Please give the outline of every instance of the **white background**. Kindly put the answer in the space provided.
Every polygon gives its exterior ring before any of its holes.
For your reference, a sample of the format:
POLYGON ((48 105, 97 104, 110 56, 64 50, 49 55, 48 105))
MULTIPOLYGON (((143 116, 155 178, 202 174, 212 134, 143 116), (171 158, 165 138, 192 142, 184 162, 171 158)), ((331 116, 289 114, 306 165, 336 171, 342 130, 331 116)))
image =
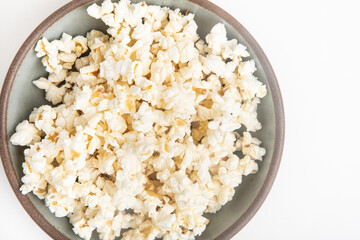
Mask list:
MULTIPOLYGON (((306 0, 300 1, 278 0, 213 0, 231 14, 245 26, 260 44, 266 53, 276 72, 283 96, 286 116, 286 140, 282 163, 272 191, 262 207, 250 223, 236 236, 233 240, 260 240, 264 239, 289 240, 317 240, 360 239, 360 157, 359 153, 360 121, 359 109, 360 77, 360 4, 358 0, 306 0)), ((11 61, 21 44, 30 33, 42 20, 59 7, 69 1, 29 0, 2 1, 2 10, 0 16, 0 62, 0 81, 2 82, 11 61)), ((1 166, 0 171, 0 239, 50 239, 30 218, 22 208, 12 191, 1 166)))

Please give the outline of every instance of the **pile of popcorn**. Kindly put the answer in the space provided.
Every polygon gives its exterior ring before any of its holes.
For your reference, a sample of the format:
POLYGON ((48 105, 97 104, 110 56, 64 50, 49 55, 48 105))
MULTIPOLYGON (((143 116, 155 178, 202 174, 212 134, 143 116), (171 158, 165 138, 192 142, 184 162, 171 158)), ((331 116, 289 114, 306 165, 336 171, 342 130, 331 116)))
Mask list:
POLYGON ((49 41, 45 38, 40 39, 35 49, 50 76, 34 81, 35 86, 46 91, 46 99, 53 104, 35 108, 29 117, 18 125, 10 140, 15 145, 26 146, 21 190, 23 194, 32 192, 42 200, 57 217, 68 217, 73 226, 73 231, 84 239, 90 239, 93 231, 97 231, 101 239, 111 240, 122 235, 122 240, 179 239, 193 239, 204 231, 209 220, 202 216, 206 212, 214 213, 233 198, 235 187, 241 183, 242 176, 257 172, 258 168, 255 160, 261 160, 266 150, 259 146, 261 142, 249 134, 261 128, 256 111, 261 98, 266 95, 266 88, 253 74, 256 69, 254 60, 243 60, 250 55, 244 46, 234 40, 227 40, 224 24, 216 24, 203 41, 199 37, 193 13, 182 14, 179 9, 173 10, 166 7, 152 6, 142 3, 132 4, 127 0, 122 0, 116 3, 106 0, 99 6, 95 4, 88 8, 89 15, 104 22, 108 27, 107 34, 94 30, 83 36, 72 37, 64 32, 60 40, 49 41), (243 159, 235 155, 234 151, 242 151, 243 159), (241 128, 241 134, 234 131, 241 128))

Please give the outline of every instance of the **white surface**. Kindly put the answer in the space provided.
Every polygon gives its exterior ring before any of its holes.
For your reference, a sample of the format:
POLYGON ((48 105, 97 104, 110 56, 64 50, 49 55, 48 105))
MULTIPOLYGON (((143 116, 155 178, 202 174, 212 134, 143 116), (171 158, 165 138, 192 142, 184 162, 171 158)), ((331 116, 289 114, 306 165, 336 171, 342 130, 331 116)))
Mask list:
MULTIPOLYGON (((288 240, 315 240, 360 239, 360 196, 359 185, 360 181, 359 132, 360 117, 358 104, 359 100, 360 81, 359 77, 360 61, 359 1, 311 0, 296 1, 280 0, 214 0, 214 2, 225 9, 242 23, 258 41, 266 53, 276 72, 283 96, 286 115, 286 140, 282 163, 276 180, 272 190, 264 205, 250 223, 236 236, 233 240, 256 240, 265 239, 288 240)), ((41 21, 56 9, 69 1, 28 0, 2 1, 0 50, 1 54, 0 77, 2 82, 13 57, 24 40, 41 21)), ((22 208, 12 191, 1 166, 0 173, 0 239, 15 239, 40 240, 49 238, 30 218, 22 208)))

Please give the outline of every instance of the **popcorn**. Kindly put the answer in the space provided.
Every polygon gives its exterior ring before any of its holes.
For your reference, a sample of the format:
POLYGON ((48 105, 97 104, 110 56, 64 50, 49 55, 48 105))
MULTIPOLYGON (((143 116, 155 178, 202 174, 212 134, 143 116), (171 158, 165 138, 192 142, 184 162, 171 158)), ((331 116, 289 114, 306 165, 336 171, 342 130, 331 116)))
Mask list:
POLYGON ((21 165, 23 166, 23 170, 25 175, 21 178, 21 181, 25 184, 21 186, 20 191, 24 194, 26 194, 32 191, 35 194, 41 199, 45 198, 46 192, 47 182, 42 174, 36 173, 31 169, 28 162, 25 162, 21 165))
POLYGON ((145 133, 151 131, 153 123, 154 123, 155 119, 153 118, 151 108, 150 108, 148 103, 147 102, 143 102, 140 106, 136 114, 134 114, 134 121, 132 124, 133 127, 136 131, 145 133))
POLYGON ((158 213, 156 219, 154 219, 156 223, 156 227, 157 226, 162 229, 169 230, 172 228, 172 224, 174 224, 176 220, 176 215, 174 214, 170 214, 175 211, 174 207, 168 204, 161 208, 161 209, 158 213))
POLYGON ((26 120, 23 121, 17 125, 16 129, 16 133, 12 135, 10 139, 11 143, 15 145, 26 146, 40 141, 41 139, 39 130, 32 124, 30 123, 26 120))
POLYGON ((87 56, 80 58, 75 61, 75 66, 78 71, 84 67, 89 65, 90 61, 89 57, 87 56))
POLYGON ((67 69, 71 69, 74 63, 79 56, 87 51, 87 39, 82 36, 78 36, 73 39, 69 34, 63 33, 61 40, 54 40, 50 42, 44 37, 38 42, 35 48, 38 57, 42 57, 42 62, 45 67, 47 72, 52 73, 59 74, 62 70, 67 69))
POLYGON ((220 23, 219 23, 215 25, 210 32, 211 33, 206 36, 206 41, 210 50, 211 50, 211 53, 215 55, 220 55, 222 51, 225 46, 227 40, 226 35, 226 30, 224 25, 220 23))
POLYGON ((60 40, 49 41, 44 37, 38 41, 35 50, 49 75, 35 80, 34 85, 46 92, 46 99, 54 105, 44 105, 34 109, 27 120, 20 122, 10 140, 15 145, 28 146, 24 153, 22 185, 20 190, 24 194, 32 192, 41 199, 45 199, 45 204, 56 217, 69 217, 74 232, 84 239, 90 239, 95 229, 101 239, 112 240, 122 235, 122 240, 139 239, 194 239, 204 231, 209 220, 202 215, 207 212, 214 213, 234 197, 235 189, 242 181, 242 176, 255 173, 258 169, 257 161, 262 159, 266 152, 260 141, 250 133, 261 129, 261 124, 257 118, 257 106, 266 94, 266 87, 254 75, 256 65, 254 60, 242 60, 250 55, 244 46, 234 39, 227 40, 225 25, 218 23, 203 40, 199 39, 194 13, 183 15, 179 9, 148 5, 144 2, 133 4, 127 0, 116 2, 105 0, 100 6, 93 4, 87 10, 89 15, 104 22, 109 27, 106 34, 93 29, 84 37, 63 33, 60 40), (235 155, 235 151, 242 151, 242 159, 235 155))

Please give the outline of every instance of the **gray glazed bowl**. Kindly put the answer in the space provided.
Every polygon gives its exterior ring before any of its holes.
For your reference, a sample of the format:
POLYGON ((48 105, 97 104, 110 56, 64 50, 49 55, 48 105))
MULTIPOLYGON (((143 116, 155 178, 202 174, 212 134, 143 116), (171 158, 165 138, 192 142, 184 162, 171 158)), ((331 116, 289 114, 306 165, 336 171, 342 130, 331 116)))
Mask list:
MULTIPOLYGON (((0 152, 6 174, 13 189, 21 204, 36 223, 50 236, 54 239, 80 239, 73 232, 67 218, 56 218, 48 209, 43 202, 31 194, 24 196, 19 190, 21 184, 20 179, 23 175, 21 165, 24 160, 23 153, 24 148, 12 146, 9 142, 9 138, 14 132, 17 124, 28 117, 33 108, 47 103, 44 98, 44 93, 33 85, 32 81, 42 76, 47 75, 39 59, 35 56, 34 45, 41 36, 45 36, 49 39, 59 38, 64 31, 72 35, 85 35, 89 30, 96 29, 105 31, 106 27, 100 20, 95 20, 87 15, 86 8, 95 1, 89 0, 78 0, 69 3, 58 10, 41 23, 31 34, 20 48, 9 69, 2 88, 0 104, 0 152)), ((228 203, 216 214, 205 214, 211 220, 204 233, 196 239, 203 240, 215 239, 219 240, 229 239, 248 223, 260 207, 268 194, 275 178, 280 162, 284 139, 284 115, 281 95, 275 75, 267 58, 255 40, 240 23, 219 7, 205 0, 146 0, 147 4, 153 4, 175 8, 179 8, 184 12, 188 10, 196 15, 195 19, 199 27, 198 31, 202 39, 209 32, 213 25, 220 22, 225 24, 229 39, 236 38, 243 44, 247 46, 252 58, 256 61, 257 70, 256 75, 268 88, 268 94, 262 101, 258 109, 259 119, 263 126, 262 130, 254 134, 262 140, 267 153, 263 161, 259 163, 259 173, 242 178, 244 182, 236 189, 236 193, 232 201, 228 203)), ((93 235, 92 239, 98 239, 97 233, 93 235)))

